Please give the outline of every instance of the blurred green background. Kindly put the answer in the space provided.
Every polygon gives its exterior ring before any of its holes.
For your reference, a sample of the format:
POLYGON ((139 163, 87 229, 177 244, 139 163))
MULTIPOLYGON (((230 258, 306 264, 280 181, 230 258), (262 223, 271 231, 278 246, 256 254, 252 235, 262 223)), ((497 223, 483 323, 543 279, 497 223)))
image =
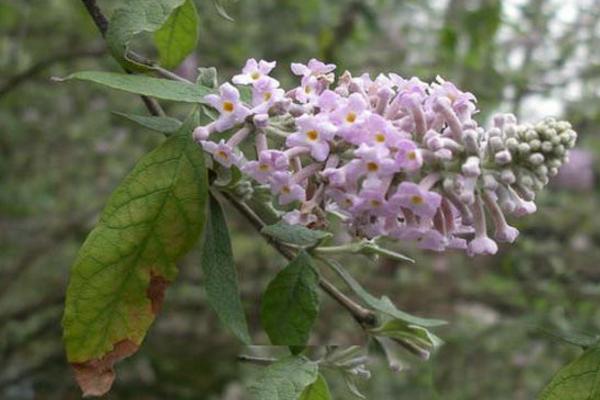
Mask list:
MULTIPOLYGON (((568 164, 538 200, 538 214, 512 222, 523 232, 515 245, 503 247, 498 256, 469 259, 461 254, 426 254, 400 244, 400 248, 418 260, 416 265, 399 265, 385 260, 375 264, 352 258, 345 263, 373 293, 389 295, 403 310, 422 316, 447 319, 451 324, 436 331, 447 343, 426 363, 405 355, 409 370, 392 373, 381 358, 371 361, 372 378, 360 386, 369 399, 533 399, 557 369, 580 351, 538 331, 600 333, 600 189, 597 178, 600 167, 600 2, 593 0, 456 0, 440 1, 362 0, 242 0, 221 2, 235 22, 221 18, 210 0, 196 0, 202 23, 197 51, 178 70, 192 79, 198 66, 217 66, 221 79, 227 79, 250 57, 278 60, 277 78, 292 82, 286 64, 318 56, 354 73, 391 71, 429 81, 439 75, 478 95, 481 124, 494 112, 513 112, 527 122, 549 115, 571 120, 581 139, 568 164)), ((62 351, 60 317, 69 267, 108 196, 140 156, 162 140, 161 136, 131 124, 110 111, 144 114, 143 104, 137 97, 81 83, 53 83, 50 78, 78 70, 118 70, 79 0, 4 0, 0 2, 0 399, 75 399, 80 397, 62 351)), ((198 250, 183 259, 179 280, 169 290, 164 308, 140 352, 118 366, 119 377, 108 399, 247 399, 243 384, 256 374, 256 367, 240 366, 234 358, 242 350, 220 325, 203 300, 198 250)), ((245 299, 256 343, 267 343, 257 323, 260 294, 283 261, 252 233, 233 210, 227 210, 245 299)), ((363 343, 360 328, 325 296, 313 343, 363 343)), ((334 374, 329 379, 336 399, 353 398, 334 374)), ((121 2, 114 0, 98 1, 107 15, 121 2)), ((181 117, 187 109, 166 103, 168 114, 181 117)), ((152 57, 152 50, 142 37, 134 47, 152 57)))

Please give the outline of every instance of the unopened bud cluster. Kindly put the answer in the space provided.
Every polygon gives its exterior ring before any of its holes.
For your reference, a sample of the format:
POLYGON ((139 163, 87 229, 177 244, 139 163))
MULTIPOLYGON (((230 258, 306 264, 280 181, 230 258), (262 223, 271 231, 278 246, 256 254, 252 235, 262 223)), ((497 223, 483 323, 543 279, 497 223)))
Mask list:
POLYGON ((367 73, 355 78, 347 71, 336 80, 333 73, 335 66, 312 59, 307 65, 292 63, 292 72, 301 77, 300 85, 287 91, 280 88, 280 83, 269 75, 276 63, 249 59, 241 73, 232 79, 234 84, 251 86, 251 98, 242 100, 238 89, 230 83, 223 84, 217 94, 207 96, 206 101, 220 113, 217 120, 195 130, 194 137, 217 162, 228 168, 234 166, 271 191, 276 206, 287 211, 283 217, 288 223, 322 227, 328 212, 340 216, 355 236, 368 238, 383 236, 416 241, 421 248, 439 251, 449 248, 465 249, 469 254, 494 254, 497 250, 496 241, 513 242, 519 232, 507 224, 505 214, 521 216, 535 211, 535 195, 566 160, 568 150, 575 145, 576 135, 567 122, 548 119, 534 125, 518 124, 514 115, 504 114, 494 116, 492 128, 485 130, 471 118, 476 111, 474 96, 439 78, 429 85, 413 77, 408 80, 392 73, 371 78, 367 73), (246 140, 253 140, 255 150, 252 155, 243 153, 239 145, 246 140), (235 128, 229 138, 216 141, 214 137, 235 128), (487 218, 494 223, 493 239, 488 236, 487 218))

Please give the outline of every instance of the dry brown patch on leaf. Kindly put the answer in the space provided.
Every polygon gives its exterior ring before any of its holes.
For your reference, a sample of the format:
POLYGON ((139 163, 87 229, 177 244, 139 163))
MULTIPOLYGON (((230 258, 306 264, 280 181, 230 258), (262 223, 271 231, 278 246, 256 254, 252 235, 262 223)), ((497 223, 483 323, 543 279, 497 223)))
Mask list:
POLYGON ((138 345, 130 340, 126 339, 116 343, 112 351, 101 358, 92 360, 82 363, 72 363, 74 369, 77 382, 81 389, 84 397, 93 396, 101 396, 107 393, 110 389, 115 378, 114 364, 119 361, 135 353, 138 349, 138 345))
POLYGON ((163 277, 151 271, 151 276, 150 283, 146 291, 146 296, 150 299, 151 303, 151 309, 153 314, 156 315, 160 312, 164 299, 165 291, 169 285, 169 281, 163 277))

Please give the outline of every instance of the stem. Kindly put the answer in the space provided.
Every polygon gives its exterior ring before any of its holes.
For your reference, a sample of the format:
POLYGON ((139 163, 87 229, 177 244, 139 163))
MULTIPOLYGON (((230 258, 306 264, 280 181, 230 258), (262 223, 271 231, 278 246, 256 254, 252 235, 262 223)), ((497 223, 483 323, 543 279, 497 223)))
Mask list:
MULTIPOLYGON (((361 306, 343 293, 329 281, 321 277, 319 281, 319 287, 335 300, 349 312, 359 324, 370 326, 374 324, 376 317, 372 311, 361 306)), ((283 256, 290 261, 295 258, 294 252, 289 248, 280 242, 269 236, 263 234, 262 229, 265 225, 249 206, 236 198, 231 194, 225 191, 219 192, 243 215, 268 243, 272 246, 283 256)))
POLYGON ((241 362, 244 362, 261 365, 269 365, 279 360, 277 360, 277 359, 265 357, 258 357, 247 355, 240 355, 236 358, 241 362))

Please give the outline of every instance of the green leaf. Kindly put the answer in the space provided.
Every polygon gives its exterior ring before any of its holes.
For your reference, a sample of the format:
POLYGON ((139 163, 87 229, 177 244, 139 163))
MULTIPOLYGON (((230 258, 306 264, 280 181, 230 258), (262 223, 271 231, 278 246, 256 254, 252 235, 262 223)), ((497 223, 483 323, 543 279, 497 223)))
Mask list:
POLYGON ((432 351, 439 347, 444 342, 425 328, 421 326, 407 324, 404 320, 392 319, 385 322, 378 327, 371 329, 370 333, 377 336, 389 337, 403 344, 405 348, 420 357, 426 360, 430 357, 432 351))
POLYGON ((299 400, 330 400, 332 399, 327 382, 321 374, 319 374, 316 381, 307 387, 305 389, 302 393, 299 400))
POLYGON ((263 296, 261 308, 261 318, 263 327, 267 333, 273 345, 303 346, 307 343, 311 329, 318 314, 319 305, 318 288, 319 277, 313 265, 312 258, 304 250, 277 275, 269 284, 263 296))
POLYGON ((377 298, 369 293, 335 260, 322 260, 337 273, 355 293, 358 296, 369 306, 382 313, 410 324, 417 325, 424 327, 432 327, 445 325, 446 321, 435 319, 427 319, 414 316, 399 310, 388 297, 384 296, 377 298))
POLYGON ((212 92, 210 89, 197 85, 176 81, 149 77, 142 75, 125 74, 99 71, 80 71, 72 74, 62 79, 55 79, 59 81, 74 79, 78 80, 89 81, 115 89, 165 100, 193 103, 205 103, 204 96, 212 92))
POLYGON ((182 124, 178 119, 170 117, 149 116, 130 114, 118 112, 113 113, 117 115, 125 118, 149 129, 159 132, 163 133, 170 134, 177 132, 180 128, 182 124))
POLYGON ((594 346, 600 343, 600 335, 593 335, 575 332, 569 332, 565 333, 561 332, 553 332, 545 329, 541 329, 542 333, 552 337, 560 340, 566 343, 580 347, 584 349, 594 346))
POLYGON ((297 400, 306 388, 318 379, 318 364, 303 357, 292 356, 282 359, 268 366, 256 382, 250 386, 250 392, 256 400, 297 400))
POLYGON ((331 233, 323 231, 309 229, 301 225, 291 225, 281 221, 273 225, 266 226, 262 229, 262 233, 269 236, 286 243, 288 243, 300 246, 313 246, 323 240, 332 236, 331 233))
POLYGON ((203 243, 202 258, 202 267, 204 274, 204 285, 209 303, 221 320, 243 343, 247 344, 251 342, 243 307, 240 298, 236 269, 234 263, 230 240, 225 218, 219 202, 214 197, 210 195, 209 210, 203 243))
POLYGON ((154 32, 163 26, 172 12, 183 4, 185 0, 130 0, 122 2, 122 6, 115 11, 110 21, 106 35, 106 39, 111 52, 115 57, 124 67, 136 70, 143 70, 151 68, 136 62, 127 57, 128 48, 129 44, 133 37, 143 32, 154 32))
POLYGON ((539 396, 539 400, 589 400, 600 399, 600 347, 593 347, 584 352, 581 356, 570 363, 558 371, 551 381, 539 396))
POLYGON ((63 320, 64 336, 68 360, 74 366, 79 383, 86 395, 99 395, 108 391, 114 379, 112 366, 115 362, 132 354, 137 350, 160 308, 166 287, 175 279, 177 272, 175 261, 188 252, 200 235, 204 226, 207 189, 207 176, 202 153, 191 137, 192 129, 199 124, 196 112, 182 127, 180 131, 141 159, 110 197, 97 225, 88 236, 81 248, 71 271, 63 320))
POLYGON ((196 8, 192 0, 186 0, 184 4, 176 9, 169 17, 164 25, 154 33, 154 40, 159 52, 160 60, 160 64, 166 68, 173 68, 179 65, 185 58, 189 54, 195 49, 198 41, 198 16, 196 8))

